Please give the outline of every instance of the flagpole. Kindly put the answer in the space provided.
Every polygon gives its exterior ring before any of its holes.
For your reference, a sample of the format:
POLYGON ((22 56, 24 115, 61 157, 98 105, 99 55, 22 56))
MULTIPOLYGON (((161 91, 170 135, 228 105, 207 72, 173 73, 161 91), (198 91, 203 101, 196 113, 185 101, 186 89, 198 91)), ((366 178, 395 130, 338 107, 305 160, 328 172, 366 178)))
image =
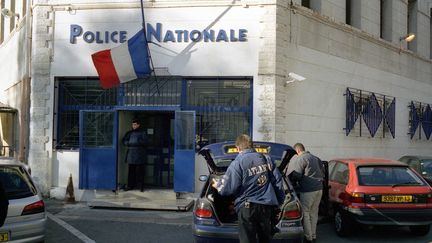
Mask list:
POLYGON ((145 23, 144 7, 143 0, 140 0, 141 6, 142 24, 143 33, 145 42, 147 46, 147 50, 153 74, 154 74, 155 81, 156 85, 157 93, 160 95, 159 87, 156 73, 154 67, 153 61, 151 55, 150 49, 148 44, 146 28, 145 23))

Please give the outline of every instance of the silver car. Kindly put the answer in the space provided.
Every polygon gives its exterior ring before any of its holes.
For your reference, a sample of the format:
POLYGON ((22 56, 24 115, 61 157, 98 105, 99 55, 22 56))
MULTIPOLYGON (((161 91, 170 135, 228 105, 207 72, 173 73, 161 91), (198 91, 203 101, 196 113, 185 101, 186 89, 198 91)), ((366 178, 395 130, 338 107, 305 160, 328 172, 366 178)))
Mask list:
POLYGON ((46 217, 45 210, 45 206, 41 194, 37 189, 25 165, 12 159, 4 158, 0 158, 0 180, 4 187, 9 201, 9 205, 7 217, 4 224, 0 229, 0 242, 43 242, 45 238, 46 217))

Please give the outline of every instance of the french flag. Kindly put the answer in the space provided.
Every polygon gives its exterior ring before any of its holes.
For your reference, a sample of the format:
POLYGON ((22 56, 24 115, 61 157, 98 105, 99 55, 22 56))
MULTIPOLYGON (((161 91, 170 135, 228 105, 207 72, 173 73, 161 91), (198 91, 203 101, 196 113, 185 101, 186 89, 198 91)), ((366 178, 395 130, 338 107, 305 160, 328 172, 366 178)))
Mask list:
POLYGON ((144 37, 144 31, 142 29, 126 42, 114 48, 100 51, 96 53, 92 54, 92 59, 98 74, 102 88, 106 89, 118 86, 122 83, 147 76, 151 73, 151 69, 149 63, 148 46, 145 38, 144 37))

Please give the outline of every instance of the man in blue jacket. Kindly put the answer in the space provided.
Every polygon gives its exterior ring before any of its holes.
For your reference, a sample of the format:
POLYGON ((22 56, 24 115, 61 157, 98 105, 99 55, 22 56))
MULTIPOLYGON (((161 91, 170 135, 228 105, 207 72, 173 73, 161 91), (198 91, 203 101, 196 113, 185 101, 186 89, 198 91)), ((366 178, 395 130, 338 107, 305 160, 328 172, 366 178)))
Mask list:
POLYGON ((284 200, 285 196, 282 183, 282 177, 274 162, 268 157, 256 152, 253 148, 252 139, 247 135, 244 134, 237 137, 236 142, 236 146, 239 150, 239 154, 233 162, 231 163, 222 179, 218 181, 214 180, 212 186, 218 190, 219 194, 223 196, 232 195, 236 195, 235 206, 239 221, 239 233, 240 243, 244 243, 257 242, 257 236, 260 243, 270 242, 272 237, 272 218, 274 207, 282 204, 284 200))

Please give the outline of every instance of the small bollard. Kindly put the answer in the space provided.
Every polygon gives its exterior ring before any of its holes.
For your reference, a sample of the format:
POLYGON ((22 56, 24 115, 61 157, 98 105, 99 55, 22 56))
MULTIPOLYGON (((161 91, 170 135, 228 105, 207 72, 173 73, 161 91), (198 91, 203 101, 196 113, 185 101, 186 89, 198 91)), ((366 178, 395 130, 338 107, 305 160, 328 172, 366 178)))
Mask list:
POLYGON ((66 190, 65 201, 68 203, 73 203, 77 202, 75 200, 73 184, 72 178, 72 174, 71 173, 68 182, 68 184, 66 190))

